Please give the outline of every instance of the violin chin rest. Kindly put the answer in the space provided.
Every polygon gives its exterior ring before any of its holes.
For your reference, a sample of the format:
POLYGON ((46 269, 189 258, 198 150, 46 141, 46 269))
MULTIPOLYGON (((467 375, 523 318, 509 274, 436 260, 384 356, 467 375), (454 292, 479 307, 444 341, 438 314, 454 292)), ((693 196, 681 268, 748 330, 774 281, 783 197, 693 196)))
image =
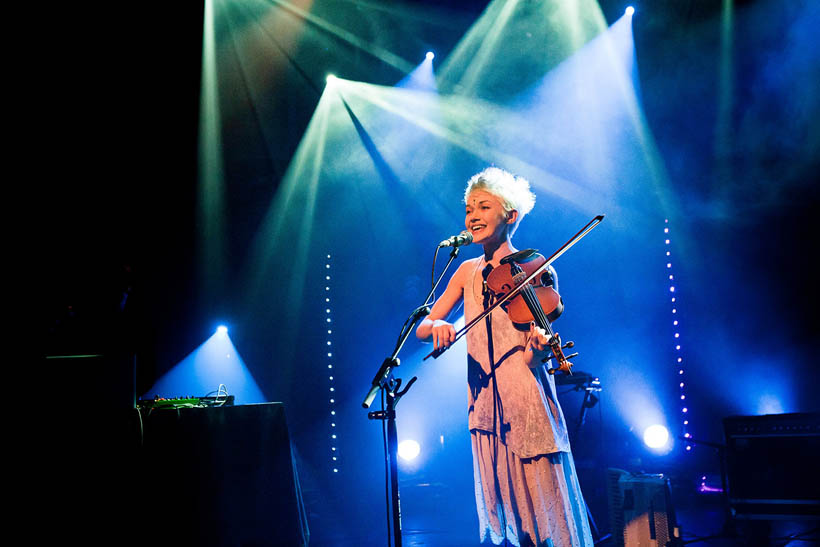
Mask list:
POLYGON ((524 261, 528 258, 537 253, 537 249, 524 249, 508 255, 500 260, 499 264, 508 264, 512 262, 520 262, 524 261))
POLYGON ((547 317, 550 322, 554 322, 563 313, 564 307, 562 298, 560 298, 559 302, 555 309, 550 313, 549 313, 547 317))

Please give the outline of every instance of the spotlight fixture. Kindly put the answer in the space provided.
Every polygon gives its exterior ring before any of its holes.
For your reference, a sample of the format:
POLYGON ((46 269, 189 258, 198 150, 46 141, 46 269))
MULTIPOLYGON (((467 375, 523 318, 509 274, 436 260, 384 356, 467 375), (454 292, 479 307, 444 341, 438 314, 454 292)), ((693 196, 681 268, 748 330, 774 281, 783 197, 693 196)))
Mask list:
POLYGON ((635 10, 636 9, 632 6, 628 6, 625 10, 625 14, 628 16, 632 16, 634 14, 635 10))
POLYGON ((226 334, 228 330, 226 326, 224 325, 219 325, 216 330, 217 333, 222 334, 226 334))
POLYGON ((337 78, 336 77, 334 74, 328 74, 326 77, 326 82, 327 84, 331 84, 335 82, 337 78))
POLYGON ((432 51, 428 51, 426 54, 426 58, 429 62, 429 60, 433 60, 435 56, 433 52, 432 51))

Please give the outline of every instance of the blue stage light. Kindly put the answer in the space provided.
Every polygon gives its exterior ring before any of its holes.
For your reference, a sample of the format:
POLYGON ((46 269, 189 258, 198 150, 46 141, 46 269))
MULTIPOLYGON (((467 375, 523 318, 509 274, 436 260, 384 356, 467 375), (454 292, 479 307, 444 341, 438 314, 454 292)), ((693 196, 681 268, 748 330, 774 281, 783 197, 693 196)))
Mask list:
POLYGON ((429 62, 429 60, 433 60, 435 55, 434 54, 432 51, 428 51, 426 54, 426 58, 429 62))
POLYGON ((208 395, 214 393, 218 386, 226 386, 225 391, 235 396, 235 404, 249 404, 260 403, 268 400, 259 388, 237 349, 233 344, 227 332, 227 326, 219 325, 214 333, 202 344, 158 379, 148 392, 144 393, 142 398, 152 398, 156 395, 167 397, 178 397, 183 394, 208 395))
POLYGON ((628 6, 625 11, 626 16, 630 16, 634 14, 635 10, 633 6, 628 6))
POLYGON ((398 448, 398 455, 403 459, 409 461, 415 459, 419 455, 420 451, 420 447, 419 443, 414 440, 406 440, 399 443, 398 448))
POLYGON ((648 427, 644 431, 643 438, 644 442, 648 447, 656 449, 664 447, 667 443, 669 439, 669 433, 666 427, 657 424, 648 427))

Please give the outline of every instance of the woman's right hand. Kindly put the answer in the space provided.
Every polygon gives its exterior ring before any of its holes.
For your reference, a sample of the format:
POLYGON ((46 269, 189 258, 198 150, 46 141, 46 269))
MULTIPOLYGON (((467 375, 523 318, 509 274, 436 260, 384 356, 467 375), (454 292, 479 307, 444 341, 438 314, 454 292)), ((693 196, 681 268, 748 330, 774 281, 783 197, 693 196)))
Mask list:
POLYGON ((456 333, 452 324, 444 320, 462 299, 465 284, 474 262, 468 260, 461 264, 451 278, 443 294, 434 303, 429 314, 419 325, 416 330, 416 337, 428 343, 432 339, 436 350, 449 346, 455 341, 456 333))
POLYGON ((442 319, 438 319, 433 321, 431 332, 435 349, 439 349, 443 347, 449 347, 455 340, 456 332, 452 324, 442 319))

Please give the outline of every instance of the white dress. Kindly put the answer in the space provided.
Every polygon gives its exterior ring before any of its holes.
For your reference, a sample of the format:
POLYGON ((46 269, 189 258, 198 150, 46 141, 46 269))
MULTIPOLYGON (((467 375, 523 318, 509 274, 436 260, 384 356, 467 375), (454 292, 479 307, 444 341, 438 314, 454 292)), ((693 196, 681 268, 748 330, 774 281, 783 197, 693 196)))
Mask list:
MULTIPOLYGON (((481 543, 500 545, 505 539, 513 545, 593 546, 586 509, 575 472, 564 417, 557 399, 554 381, 542 364, 530 370, 524 361, 523 354, 528 333, 516 329, 503 310, 498 308, 467 332, 469 401, 468 420, 472 442, 477 509, 481 543)), ((482 257, 468 261, 474 272, 464 290, 465 319, 468 323, 485 309, 482 272, 486 264, 482 257)))

